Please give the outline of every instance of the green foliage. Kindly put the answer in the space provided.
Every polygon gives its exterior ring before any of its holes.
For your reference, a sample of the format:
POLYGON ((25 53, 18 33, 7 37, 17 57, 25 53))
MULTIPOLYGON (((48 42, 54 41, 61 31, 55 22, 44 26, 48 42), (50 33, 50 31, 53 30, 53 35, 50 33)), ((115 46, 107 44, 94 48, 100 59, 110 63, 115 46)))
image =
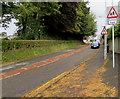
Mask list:
MULTIPOLYGON (((114 29, 115 29, 114 31, 115 35, 114 33, 115 37, 120 36, 120 24, 116 24, 115 26, 114 24, 114 29)), ((108 39, 112 39, 112 28, 111 26, 108 30, 107 28, 108 32, 108 39)))
POLYGON ((3 14, 2 16, 4 17, 3 22, 3 27, 7 28, 7 24, 9 23, 12 18, 14 18, 19 21, 16 24, 17 27, 18 25, 18 30, 17 32, 19 37, 15 39, 27 40, 31 40, 48 39, 52 39, 50 38, 57 39, 80 39, 82 40, 84 36, 86 36, 93 35, 96 31, 96 23, 94 22, 94 18, 95 19, 93 14, 90 14, 90 8, 87 8, 86 5, 88 3, 84 2, 17 2, 19 3, 11 2, 3 2, 2 4, 3 14))
POLYGON ((80 3, 74 2, 75 3, 67 2, 62 2, 64 3, 59 3, 63 6, 60 8, 61 14, 54 15, 48 16, 45 17, 45 24, 47 28, 47 32, 49 35, 61 37, 61 39, 80 39, 82 40, 84 36, 88 36, 94 34, 96 31, 96 22, 95 24, 94 20, 95 19, 92 13, 91 15, 89 11, 89 8, 86 7, 86 3, 84 2, 78 2, 80 3))
POLYGON ((1 32, 0 35, 1 36, 7 35, 7 33, 5 32, 1 32))
POLYGON ((42 21, 42 17, 44 16, 48 16, 52 14, 53 15, 57 13, 60 13, 59 8, 62 6, 57 4, 59 3, 53 2, 31 2, 13 3, 13 2, 11 3, 3 2, 3 9, 7 9, 5 10, 3 10, 3 17, 5 17, 5 19, 3 21, 3 27, 7 27, 6 23, 12 19, 13 16, 13 18, 14 18, 18 20, 19 20, 16 24, 18 27, 18 37, 19 35, 21 39, 32 40, 38 40, 40 39, 40 35, 42 31, 44 26, 43 25, 41 21, 42 21), (9 15, 12 11, 12 16, 6 15, 8 13, 9 15))
POLYGON ((89 36, 94 34, 96 31, 96 22, 93 20, 95 19, 94 15, 90 13, 90 8, 88 8, 86 7, 86 3, 84 2, 81 3, 81 7, 83 14, 83 15, 79 20, 81 23, 81 25, 80 29, 84 38, 84 36, 89 36))
POLYGON ((68 40, 70 41, 60 40, 3 40, 2 43, 2 51, 5 52, 11 50, 15 50, 23 48, 30 48, 39 47, 43 47, 47 46, 48 47, 58 45, 64 43, 70 43, 75 42, 77 41, 72 41, 68 40))
POLYGON ((13 41, 15 40, 12 40, 8 41, 3 41, 3 46, 2 51, 3 49, 2 56, 2 63, 12 62, 16 62, 16 61, 25 59, 32 58, 48 54, 49 53, 51 53, 63 50, 70 48, 77 47, 75 46, 79 46, 84 43, 80 42, 82 41, 70 40, 66 40, 68 41, 62 40, 21 40, 13 41))
POLYGON ((1 39, 0 40, 10 40, 6 37, 1 39))
POLYGON ((90 40, 90 42, 93 42, 95 40, 90 40))
POLYGON ((78 3, 65 2, 61 2, 63 3, 59 3, 63 6, 60 8, 60 12, 62 13, 56 15, 46 16, 45 19, 45 26, 47 27, 46 30, 47 30, 46 33, 48 33, 49 36, 56 36, 61 38, 62 39, 67 39, 71 37, 71 39, 75 35, 72 33, 76 30, 74 28, 76 20, 76 9, 78 5, 78 3))
MULTIPOLYGON (((49 41, 37 41, 33 40, 35 41, 17 41, 15 42, 20 46, 18 43, 19 42, 19 43, 22 42, 21 44, 24 42, 28 44, 28 42, 33 45, 37 47, 22 48, 15 50, 14 49, 10 50, 7 51, 2 53, 2 63, 13 62, 14 62, 26 59, 33 58, 40 56, 46 55, 46 54, 55 52, 71 48, 78 46, 81 46, 79 45, 84 44, 80 41, 65 41, 59 40, 51 41, 53 40, 49 41), (41 47, 38 47, 39 46, 41 47)), ((12 41, 11 42, 12 44, 12 41)))
POLYGON ((0 38, 0 40, 10 40, 6 37, 7 33, 5 32, 1 32, 0 35, 2 38, 0 38))

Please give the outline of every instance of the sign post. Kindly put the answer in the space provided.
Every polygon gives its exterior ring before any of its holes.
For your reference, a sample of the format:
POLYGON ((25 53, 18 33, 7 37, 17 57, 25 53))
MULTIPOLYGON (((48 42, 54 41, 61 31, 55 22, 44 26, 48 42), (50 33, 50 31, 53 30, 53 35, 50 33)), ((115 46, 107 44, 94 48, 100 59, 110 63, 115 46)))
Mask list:
POLYGON ((115 51, 114 46, 115 48, 114 43, 114 23, 112 26, 112 38, 113 50, 113 69, 115 66, 115 53, 114 55, 115 51))
POLYGON ((104 35, 104 60, 108 59, 107 58, 107 37, 108 33, 105 26, 104 25, 103 31, 102 29, 101 35, 104 35))
POLYGON ((107 16, 108 19, 109 17, 109 24, 113 25, 112 26, 112 40, 113 54, 113 69, 115 66, 115 56, 114 52, 115 54, 114 43, 114 24, 117 24, 116 19, 118 17, 118 13, 116 11, 114 7, 111 7, 111 8, 107 16))
POLYGON ((104 60, 108 59, 107 58, 107 35, 103 35, 105 36, 104 39, 105 39, 104 44, 105 42, 104 47, 104 60))

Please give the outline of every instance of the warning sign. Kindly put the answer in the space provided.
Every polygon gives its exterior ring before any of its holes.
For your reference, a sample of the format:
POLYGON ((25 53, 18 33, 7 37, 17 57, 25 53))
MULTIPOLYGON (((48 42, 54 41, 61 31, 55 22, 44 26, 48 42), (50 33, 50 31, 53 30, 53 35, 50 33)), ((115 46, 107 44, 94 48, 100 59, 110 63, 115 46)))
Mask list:
POLYGON ((107 18, 117 18, 118 17, 118 13, 116 11, 114 7, 112 7, 109 12, 107 16, 107 18))
POLYGON ((104 27, 101 33, 101 35, 107 35, 108 33, 105 27, 104 27))

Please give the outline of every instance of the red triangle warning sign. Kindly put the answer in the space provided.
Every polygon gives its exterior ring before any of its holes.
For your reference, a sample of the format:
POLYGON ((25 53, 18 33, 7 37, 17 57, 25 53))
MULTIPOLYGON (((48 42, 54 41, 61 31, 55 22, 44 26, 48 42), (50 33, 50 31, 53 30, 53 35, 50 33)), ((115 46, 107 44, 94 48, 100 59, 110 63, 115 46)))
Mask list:
POLYGON ((107 16, 107 18, 117 18, 118 17, 118 13, 116 11, 114 7, 112 7, 109 12, 107 16))
POLYGON ((108 33, 105 27, 104 27, 101 33, 101 35, 107 35, 108 33))

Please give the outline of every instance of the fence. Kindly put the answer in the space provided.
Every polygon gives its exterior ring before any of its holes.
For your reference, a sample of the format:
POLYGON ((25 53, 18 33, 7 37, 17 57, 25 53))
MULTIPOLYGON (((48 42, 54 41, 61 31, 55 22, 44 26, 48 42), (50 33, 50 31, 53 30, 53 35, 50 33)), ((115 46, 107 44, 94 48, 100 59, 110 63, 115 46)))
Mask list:
MULTIPOLYGON (((116 37, 115 40, 115 53, 120 53, 120 37, 116 37)), ((108 44, 109 44, 109 50, 112 51, 112 40, 110 40, 108 44)))

